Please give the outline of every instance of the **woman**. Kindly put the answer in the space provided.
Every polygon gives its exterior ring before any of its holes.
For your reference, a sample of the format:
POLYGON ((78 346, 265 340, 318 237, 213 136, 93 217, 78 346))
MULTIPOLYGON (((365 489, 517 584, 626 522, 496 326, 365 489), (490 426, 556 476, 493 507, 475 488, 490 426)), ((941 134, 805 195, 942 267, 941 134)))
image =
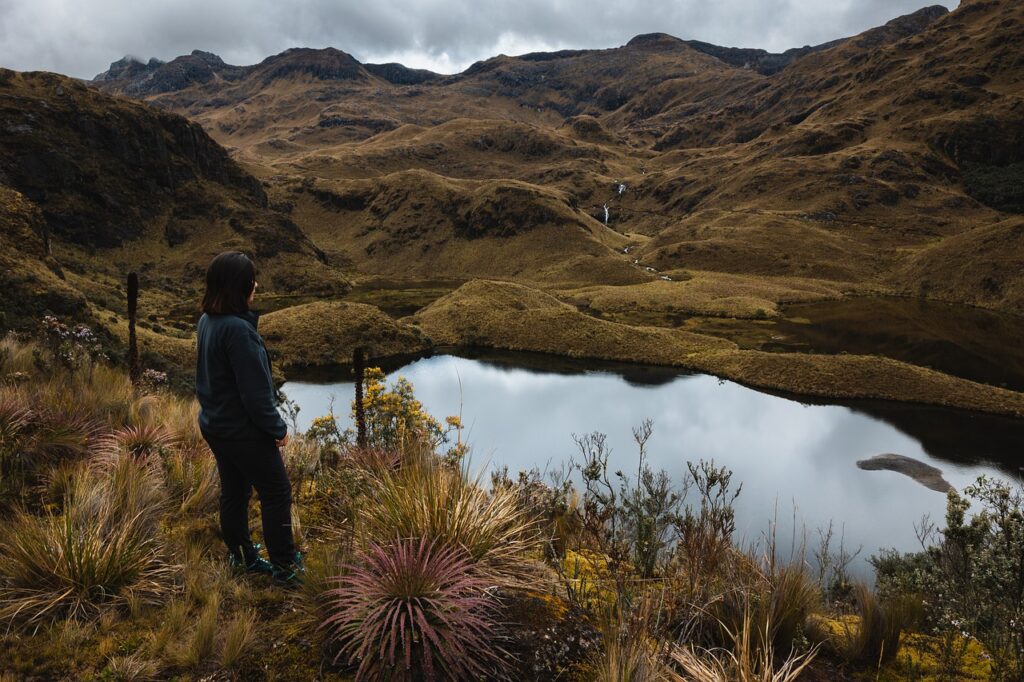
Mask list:
POLYGON ((246 255, 231 250, 217 255, 208 266, 198 334, 196 394, 200 404, 199 426, 216 459, 221 484, 220 507, 221 528, 232 565, 254 572, 271 574, 278 583, 287 584, 301 581, 302 557, 296 552, 291 527, 291 486, 279 449, 288 443, 287 426, 278 411, 268 355, 257 329, 258 316, 251 308, 257 286, 255 265, 246 255), (258 546, 252 543, 248 522, 248 504, 254 487, 261 501, 263 534, 271 562, 261 559, 258 546))

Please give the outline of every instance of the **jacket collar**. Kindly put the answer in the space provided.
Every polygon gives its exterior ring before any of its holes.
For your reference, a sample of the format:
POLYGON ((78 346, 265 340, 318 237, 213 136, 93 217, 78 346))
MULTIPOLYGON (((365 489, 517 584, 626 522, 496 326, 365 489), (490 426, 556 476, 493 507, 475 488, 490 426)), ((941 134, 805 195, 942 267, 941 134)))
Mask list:
POLYGON ((258 324, 260 313, 257 311, 250 309, 245 312, 237 315, 239 317, 243 319, 249 323, 254 329, 258 329, 258 324))

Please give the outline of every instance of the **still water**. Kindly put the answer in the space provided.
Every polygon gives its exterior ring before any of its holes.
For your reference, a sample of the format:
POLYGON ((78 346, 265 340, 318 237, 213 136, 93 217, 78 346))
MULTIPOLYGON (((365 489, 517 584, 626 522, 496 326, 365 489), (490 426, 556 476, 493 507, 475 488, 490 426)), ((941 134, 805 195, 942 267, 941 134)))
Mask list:
MULTIPOLYGON (((637 451, 630 431, 648 417, 654 421, 654 433, 648 444, 649 464, 681 481, 688 461, 710 460, 730 468, 743 487, 737 502, 737 534, 748 543, 760 541, 774 519, 780 544, 788 546, 803 533, 812 548, 817 542, 817 530, 833 522, 847 549, 864 548, 854 567, 865 573, 865 559, 885 546, 908 551, 919 549, 913 525, 926 514, 941 522, 946 497, 897 472, 859 470, 856 461, 887 452, 916 458, 940 469, 946 480, 959 490, 983 473, 1017 481, 1020 475, 1020 444, 1024 443, 1024 422, 941 409, 868 402, 846 405, 803 403, 795 399, 761 392, 707 375, 682 374, 669 369, 577 363, 524 354, 491 354, 472 358, 441 354, 417 360, 389 372, 389 380, 400 374, 414 383, 416 396, 437 419, 461 414, 471 452, 470 470, 485 473, 505 465, 513 475, 521 469, 558 470, 576 454, 573 433, 605 432, 613 449, 610 470, 636 471, 637 451)), ((289 381, 283 391, 300 406, 299 425, 305 429, 314 417, 327 413, 333 396, 342 427, 352 424, 348 416, 354 383, 322 373, 308 380, 289 381)))

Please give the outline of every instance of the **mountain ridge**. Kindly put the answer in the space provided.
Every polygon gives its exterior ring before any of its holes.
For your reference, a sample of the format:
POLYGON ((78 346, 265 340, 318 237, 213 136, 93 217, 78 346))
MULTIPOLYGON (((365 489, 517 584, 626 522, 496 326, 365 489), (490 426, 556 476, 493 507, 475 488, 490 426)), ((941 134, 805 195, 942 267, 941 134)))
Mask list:
MULTIPOLYGON (((1009 46, 1024 38, 1020 7, 1010 2, 973 0, 950 12, 932 5, 849 38, 778 55, 685 41, 665 34, 643 34, 616 48, 492 57, 451 76, 428 74, 416 82, 398 73, 388 81, 340 50, 291 50, 249 67, 222 66, 205 52, 188 58, 224 75, 165 92, 135 96, 198 122, 264 182, 272 201, 289 207, 296 222, 325 252, 369 276, 513 277, 544 287, 594 284, 558 265, 627 286, 697 270, 732 276, 812 278, 853 291, 929 292, 956 301, 1024 312, 1018 275, 954 276, 938 242, 960 235, 953 243, 975 249, 967 235, 976 226, 999 224, 1003 247, 1020 260, 1021 248, 1012 241, 1021 148, 1021 68, 1009 46), (559 214, 562 226, 585 226, 531 241, 519 220, 559 214), (490 227, 466 231, 459 216, 485 216, 490 227), (476 251, 499 253, 522 241, 511 260, 490 260, 476 251), (495 183, 484 208, 472 183, 495 183), (585 233, 603 245, 597 252, 577 239, 585 233), (936 282, 955 282, 958 288, 944 290, 936 282), (451 206, 435 201, 438 192, 450 199, 451 206), (525 203, 512 211, 507 196, 525 203)), ((105 90, 124 93, 136 80, 96 81, 105 90)))
MULTIPOLYGON (((655 48, 686 46, 714 57, 729 65, 755 69, 767 75, 777 72, 800 56, 832 47, 850 38, 841 38, 813 46, 790 48, 778 54, 756 48, 742 48, 721 46, 697 40, 686 40, 664 33, 637 34, 620 47, 569 49, 547 52, 535 52, 512 56, 501 55, 475 62, 462 71, 454 74, 442 74, 423 69, 411 68, 399 63, 377 64, 360 62, 350 55, 335 47, 317 48, 293 47, 267 57, 259 63, 247 66, 231 65, 214 53, 196 49, 188 55, 181 55, 169 61, 152 58, 146 61, 130 55, 111 63, 110 67, 92 78, 91 83, 111 83, 127 78, 135 81, 120 88, 133 94, 152 94, 168 90, 146 88, 143 81, 154 80, 161 85, 176 81, 160 71, 188 71, 190 65, 201 65, 207 67, 197 69, 193 76, 206 78, 210 73, 228 79, 288 58, 298 52, 344 55, 354 63, 390 82, 398 84, 411 84, 437 79, 450 79, 474 74, 489 61, 503 57, 528 61, 546 61, 575 57, 588 53, 632 47, 655 48)), ((948 12, 944 6, 934 5, 894 19, 874 31, 896 27, 913 32, 948 12)), ((346 79, 351 74, 335 74, 328 70, 313 74, 326 79, 346 79)), ((181 84, 206 81, 189 80, 185 78, 176 82, 181 84)))

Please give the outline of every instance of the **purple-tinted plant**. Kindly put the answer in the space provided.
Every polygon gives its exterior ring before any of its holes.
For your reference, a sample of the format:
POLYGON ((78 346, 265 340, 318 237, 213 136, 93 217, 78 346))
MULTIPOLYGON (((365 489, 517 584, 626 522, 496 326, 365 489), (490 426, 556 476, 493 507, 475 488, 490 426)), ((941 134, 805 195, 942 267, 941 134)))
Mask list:
POLYGON ((397 540, 387 545, 372 544, 346 567, 348 573, 333 579, 338 586, 327 592, 329 615, 323 625, 340 648, 336 657, 358 667, 355 680, 387 679, 398 680, 446 680, 492 678, 503 668, 500 647, 496 644, 498 619, 497 603, 486 591, 489 583, 475 571, 473 561, 464 550, 422 538, 397 540))
POLYGON ((95 362, 106 357, 102 345, 99 340, 88 326, 81 324, 71 328, 52 315, 45 315, 42 320, 41 325, 45 342, 49 349, 53 363, 71 372, 88 363, 90 370, 95 362))

